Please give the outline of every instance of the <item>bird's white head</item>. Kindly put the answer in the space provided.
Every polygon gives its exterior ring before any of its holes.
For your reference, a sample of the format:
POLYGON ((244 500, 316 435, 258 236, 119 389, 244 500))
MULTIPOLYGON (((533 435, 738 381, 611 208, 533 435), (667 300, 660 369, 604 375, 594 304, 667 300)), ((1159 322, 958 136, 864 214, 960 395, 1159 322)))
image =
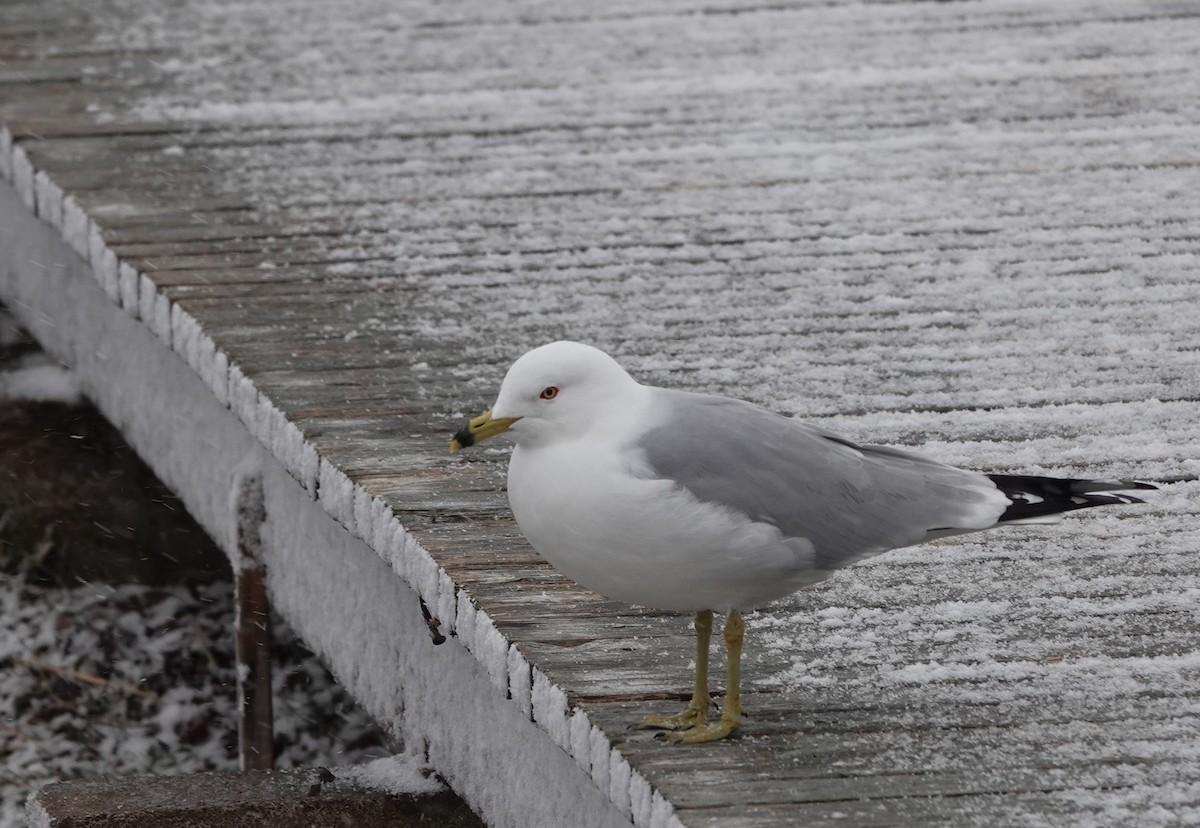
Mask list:
POLYGON ((522 356, 511 366, 502 383, 492 411, 494 418, 514 418, 512 429, 519 442, 542 441, 559 437, 570 437, 588 430, 605 417, 607 407, 637 387, 636 383, 614 359, 595 347, 573 341, 558 341, 533 349, 522 356))
POLYGON ((560 341, 547 344, 525 353, 508 370, 491 411, 474 419, 457 433, 451 447, 452 451, 473 444, 496 434, 511 430, 519 444, 531 445, 559 439, 568 439, 591 430, 608 417, 613 406, 628 404, 629 396, 641 387, 616 361, 599 349, 578 342, 560 341))

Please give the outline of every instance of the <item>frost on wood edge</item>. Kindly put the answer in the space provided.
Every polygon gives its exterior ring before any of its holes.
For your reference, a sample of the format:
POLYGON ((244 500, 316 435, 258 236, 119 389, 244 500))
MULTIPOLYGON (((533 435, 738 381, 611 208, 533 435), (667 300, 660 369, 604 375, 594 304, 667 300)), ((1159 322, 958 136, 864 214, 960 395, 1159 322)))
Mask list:
MULTIPOLYGON (((152 279, 118 257, 104 241, 102 231, 77 202, 44 173, 37 170, 7 129, 0 125, 0 175, 12 182, 29 211, 56 229, 66 245, 79 254, 110 301, 145 326, 182 359, 203 382, 223 408, 229 409, 296 481, 352 536, 363 539, 436 612, 445 630, 466 633, 462 642, 482 666, 491 684, 531 718, 629 815, 631 801, 639 804, 631 813, 638 825, 651 825, 650 786, 627 762, 580 708, 568 711, 566 693, 528 663, 491 620, 407 532, 383 499, 371 496, 341 470, 321 457, 298 429, 217 346, 194 317, 160 291, 152 279)), ((245 486, 235 486, 236 495, 246 496, 245 486)))

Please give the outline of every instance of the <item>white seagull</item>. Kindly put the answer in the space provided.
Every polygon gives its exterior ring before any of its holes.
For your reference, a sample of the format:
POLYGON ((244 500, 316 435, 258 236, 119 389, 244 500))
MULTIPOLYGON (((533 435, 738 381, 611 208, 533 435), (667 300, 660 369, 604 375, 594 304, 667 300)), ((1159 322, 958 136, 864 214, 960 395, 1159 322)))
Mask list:
POLYGON ((1143 502, 1129 495, 1097 493, 1157 487, 1142 482, 983 474, 948 466, 906 450, 857 443, 738 399, 640 385, 614 359, 592 346, 562 340, 534 349, 518 359, 506 374, 493 407, 458 430, 450 446, 451 453, 507 431, 516 440, 508 471, 508 496, 518 526, 535 549, 565 576, 606 597, 655 609, 693 612, 697 640, 694 695, 679 715, 646 717, 639 726, 672 731, 674 741, 705 742, 727 737, 741 722, 740 661, 744 629, 741 613, 794 592, 855 561, 933 538, 1012 524, 1057 522, 1062 512, 1101 505, 1143 502), (714 610, 726 614, 727 693, 720 721, 709 724, 708 657, 714 610))

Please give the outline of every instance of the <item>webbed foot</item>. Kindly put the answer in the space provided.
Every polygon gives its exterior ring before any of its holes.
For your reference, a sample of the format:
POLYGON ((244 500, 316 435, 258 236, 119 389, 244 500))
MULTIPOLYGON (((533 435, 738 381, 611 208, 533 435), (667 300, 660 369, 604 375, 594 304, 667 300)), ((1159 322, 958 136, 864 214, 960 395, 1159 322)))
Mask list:
POLYGON ((740 723, 740 716, 733 716, 725 715, 718 721, 714 723, 702 723, 683 731, 666 734, 666 739, 672 743, 685 744, 695 744, 715 741, 726 738, 734 732, 740 723))
POLYGON ((652 729, 674 731, 682 731, 692 729, 702 725, 706 722, 708 707, 712 704, 711 699, 705 699, 698 702, 694 700, 682 712, 672 715, 655 715, 647 716, 632 727, 636 729, 652 729))

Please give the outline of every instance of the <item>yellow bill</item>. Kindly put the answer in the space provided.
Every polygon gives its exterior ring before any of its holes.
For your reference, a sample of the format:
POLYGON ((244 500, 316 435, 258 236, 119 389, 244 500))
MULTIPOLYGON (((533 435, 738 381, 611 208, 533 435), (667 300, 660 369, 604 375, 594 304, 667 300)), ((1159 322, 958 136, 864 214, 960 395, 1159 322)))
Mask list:
POLYGON ((454 436, 449 445, 449 451, 453 454, 461 449, 470 447, 478 443, 509 430, 520 418, 493 418, 490 410, 467 422, 454 436))

